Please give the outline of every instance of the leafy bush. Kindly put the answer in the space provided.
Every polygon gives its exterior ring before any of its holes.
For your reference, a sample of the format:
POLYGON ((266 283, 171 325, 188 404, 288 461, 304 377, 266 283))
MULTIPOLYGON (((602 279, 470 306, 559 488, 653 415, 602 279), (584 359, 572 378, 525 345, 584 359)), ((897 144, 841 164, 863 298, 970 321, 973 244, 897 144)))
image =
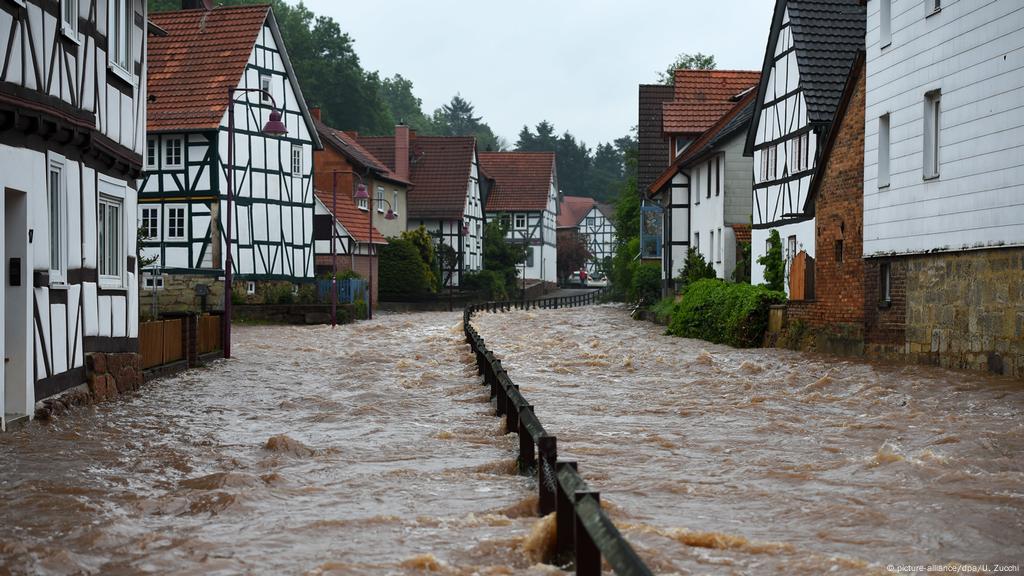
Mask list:
POLYGON ((772 304, 784 303, 786 298, 784 293, 759 286, 731 283, 715 279, 702 279, 688 286, 669 323, 668 333, 678 336, 703 339, 711 342, 728 344, 737 347, 753 347, 761 345, 768 323, 769 309, 772 304))
POLYGON ((468 272, 463 275, 462 287, 468 290, 483 292, 488 300, 506 300, 509 298, 504 275, 491 270, 482 270, 477 272, 468 272))
POLYGON ((400 238, 411 242, 418 249, 421 260, 427 267, 428 275, 428 284, 436 290, 440 288, 440 280, 439 275, 435 273, 439 268, 437 253, 435 247, 434 240, 422 224, 417 229, 404 231, 401 233, 400 238))
POLYGON ((676 281, 678 289, 682 291, 689 285, 699 280, 709 278, 716 278, 717 276, 714 267, 711 263, 706 262, 702 254, 697 249, 692 249, 687 252, 687 256, 680 274, 676 281))
POLYGON ((767 288, 776 291, 784 291, 784 284, 785 268, 782 253, 782 244, 781 237, 777 229, 772 229, 769 235, 768 242, 768 249, 767 253, 757 259, 758 264, 764 266, 764 276, 767 288))
POLYGON ((633 274, 638 263, 635 259, 640 254, 640 241, 638 237, 633 237, 627 242, 618 247, 613 257, 610 276, 612 297, 617 300, 625 301, 628 297, 628 293, 633 283, 633 274))
POLYGON ((655 316, 658 322, 663 323, 667 323, 673 315, 676 308, 676 303, 674 297, 668 297, 658 301, 655 305, 651 306, 650 310, 655 316))
POLYGON ((317 304, 319 300, 319 293, 316 285, 311 283, 308 283, 300 285, 296 299, 298 303, 307 305, 312 304, 317 304))
POLYGON ((642 262, 636 262, 633 267, 630 286, 627 295, 629 301, 650 305, 658 301, 661 295, 661 267, 658 263, 642 262))
POLYGON ((258 290, 261 296, 263 304, 278 305, 289 305, 295 303, 295 297, 291 283, 275 282, 277 283, 264 283, 258 285, 258 290))
POLYGON ((427 264, 423 262, 418 247, 411 241, 399 238, 392 238, 380 249, 378 266, 379 270, 379 290, 382 295, 399 296, 417 295, 432 292, 432 280, 433 276, 427 264))

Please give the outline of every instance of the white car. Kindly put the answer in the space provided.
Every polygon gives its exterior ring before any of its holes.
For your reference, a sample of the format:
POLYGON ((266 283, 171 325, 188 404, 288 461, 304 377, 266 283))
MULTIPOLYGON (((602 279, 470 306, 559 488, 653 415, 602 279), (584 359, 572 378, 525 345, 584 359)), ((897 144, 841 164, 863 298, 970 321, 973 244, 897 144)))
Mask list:
POLYGON ((606 276, 600 273, 596 273, 588 278, 586 285, 589 287, 595 287, 602 288, 608 286, 608 280, 606 276))

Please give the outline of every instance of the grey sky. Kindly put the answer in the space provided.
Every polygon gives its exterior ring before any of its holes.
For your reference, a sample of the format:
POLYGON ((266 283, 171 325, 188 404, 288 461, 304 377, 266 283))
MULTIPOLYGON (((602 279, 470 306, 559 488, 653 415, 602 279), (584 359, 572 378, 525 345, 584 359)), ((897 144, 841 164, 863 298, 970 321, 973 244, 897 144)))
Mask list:
POLYGON ((681 52, 715 54, 719 69, 760 69, 774 0, 637 0, 630 2, 607 0, 521 0, 498 2, 459 0, 377 0, 373 2, 341 2, 326 0, 305 0, 308 7, 316 13, 334 18, 354 39, 363 67, 389 77, 397 72, 410 79, 428 114, 458 92, 473 103, 477 112, 501 136, 513 144, 521 127, 549 119, 560 133, 567 130, 591 146, 623 136, 637 122, 637 84, 657 82, 657 74, 681 52))

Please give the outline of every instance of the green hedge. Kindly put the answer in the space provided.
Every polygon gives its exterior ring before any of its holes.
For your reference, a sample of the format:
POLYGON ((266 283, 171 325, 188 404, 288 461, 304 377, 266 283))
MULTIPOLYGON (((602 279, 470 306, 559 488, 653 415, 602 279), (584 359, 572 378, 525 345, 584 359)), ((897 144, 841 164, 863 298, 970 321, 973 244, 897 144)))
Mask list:
POLYGON ((416 295, 432 292, 432 275, 428 265, 423 262, 420 252, 416 245, 407 239, 393 238, 379 250, 379 291, 382 296, 403 296, 416 295))
POLYGON ((630 281, 631 281, 627 294, 628 300, 632 302, 641 302, 646 306, 652 306, 661 299, 661 267, 659 263, 641 262, 634 263, 630 281))
POLYGON ((786 298, 784 293, 770 290, 764 287, 738 283, 731 283, 716 279, 704 279, 691 284, 687 287, 681 302, 677 304, 669 324, 668 333, 677 336, 696 338, 737 347, 755 347, 761 345, 768 323, 770 305, 784 303, 786 298))

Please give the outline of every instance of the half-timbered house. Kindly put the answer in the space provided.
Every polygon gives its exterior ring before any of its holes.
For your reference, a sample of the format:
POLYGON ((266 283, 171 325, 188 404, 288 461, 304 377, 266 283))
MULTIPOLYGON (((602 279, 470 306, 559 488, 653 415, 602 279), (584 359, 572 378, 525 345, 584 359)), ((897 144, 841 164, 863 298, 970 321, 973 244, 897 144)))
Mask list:
POLYGON ((454 250, 456 264, 450 272, 445 274, 446 285, 459 286, 463 271, 477 271, 482 268, 484 215, 476 141, 474 137, 419 136, 406 126, 396 126, 395 136, 371 137, 356 135, 357 142, 399 176, 408 172, 411 185, 408 193, 407 228, 411 230, 423 226, 438 242, 454 250))
POLYGON ((93 353, 130 353, 138 350, 135 220, 137 183, 141 174, 146 108, 146 3, 141 0, 21 1, 0 2, 0 45, 4 48, 0 77, 0 221, 0 260, 5 264, 0 285, 0 350, 5 361, 0 376, 0 428, 33 415, 35 402, 86 382, 86 355, 93 353))
POLYGON ((145 235, 144 254, 157 259, 144 274, 143 300, 149 291, 160 291, 161 309, 196 309, 205 293, 213 304, 222 301, 226 238, 227 170, 232 170, 235 201, 231 244, 236 285, 252 289, 262 282, 303 282, 314 278, 313 219, 313 149, 321 146, 271 8, 265 5, 186 10, 153 14, 153 22, 167 33, 150 41, 149 110, 144 158, 146 174, 140 194, 139 219, 145 235), (228 166, 228 126, 229 92, 235 90, 234 166, 228 166), (275 106, 287 128, 287 135, 271 136, 261 132, 275 106))
POLYGON ((523 265, 522 278, 556 283, 557 257, 555 231, 557 210, 558 184, 554 152, 482 152, 478 154, 482 172, 493 182, 486 196, 485 216, 488 221, 500 218, 505 225, 507 240, 511 243, 520 244, 526 247, 526 259, 523 265))
POLYGON ((755 93, 748 88, 717 121, 695 140, 687 144, 686 148, 646 191, 652 199, 662 203, 670 219, 666 224, 666 244, 663 248, 664 259, 670 279, 678 276, 684 265, 687 249, 699 252, 720 278, 747 280, 749 273, 745 263, 735 270, 746 250, 736 239, 747 236, 751 212, 751 160, 743 155, 743 148, 752 113, 755 93))
POLYGON ((807 199, 819 158, 819 151, 827 137, 851 66, 858 51, 864 46, 865 12, 861 3, 854 0, 776 0, 753 116, 745 146, 745 154, 753 158, 752 241, 752 283, 764 282, 763 267, 755 263, 766 253, 770 230, 778 230, 783 242, 783 254, 789 263, 801 250, 813 258, 815 251, 815 224, 813 211, 807 209, 807 199))
POLYGON ((560 203, 557 221, 557 229, 558 233, 569 232, 579 235, 583 238, 590 256, 587 265, 587 272, 592 276, 598 273, 607 274, 610 270, 610 259, 614 256, 615 244, 615 229, 612 208, 589 197, 563 196, 560 203))

